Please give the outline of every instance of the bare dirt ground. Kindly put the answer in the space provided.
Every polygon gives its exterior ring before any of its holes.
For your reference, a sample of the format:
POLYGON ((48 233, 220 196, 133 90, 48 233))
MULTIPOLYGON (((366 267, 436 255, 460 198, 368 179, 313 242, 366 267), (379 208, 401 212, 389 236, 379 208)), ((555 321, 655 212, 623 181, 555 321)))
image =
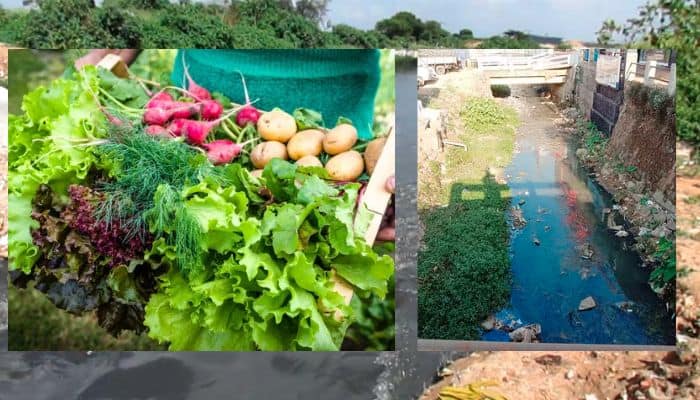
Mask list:
POLYGON ((629 400, 695 399, 700 398, 700 342, 698 335, 700 328, 698 317, 700 310, 700 177, 679 176, 677 183, 677 211, 680 231, 677 242, 679 277, 677 281, 677 324, 679 351, 672 352, 478 352, 454 362, 443 371, 444 378, 425 392, 421 400, 439 399, 439 391, 446 386, 462 387, 474 382, 493 381, 496 385, 490 388, 490 392, 500 394, 509 400, 520 399, 542 399, 629 400))

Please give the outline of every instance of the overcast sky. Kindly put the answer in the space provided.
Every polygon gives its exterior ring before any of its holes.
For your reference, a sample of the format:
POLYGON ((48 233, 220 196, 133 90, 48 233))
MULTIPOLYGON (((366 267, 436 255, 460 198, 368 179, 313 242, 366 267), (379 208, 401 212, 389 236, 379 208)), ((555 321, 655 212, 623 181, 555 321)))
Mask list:
MULTIPOLYGON (((438 20, 449 31, 455 32, 463 28, 471 28, 476 36, 485 37, 499 34, 508 29, 514 29, 536 34, 593 41, 603 21, 609 17, 621 22, 637 14, 637 8, 647 0, 330 0, 329 18, 333 24, 344 23, 364 29, 372 28, 378 20, 389 17, 399 11, 410 11, 423 20, 438 20)), ((1 4, 8 8, 21 6, 22 0, 0 0, 1 4)))

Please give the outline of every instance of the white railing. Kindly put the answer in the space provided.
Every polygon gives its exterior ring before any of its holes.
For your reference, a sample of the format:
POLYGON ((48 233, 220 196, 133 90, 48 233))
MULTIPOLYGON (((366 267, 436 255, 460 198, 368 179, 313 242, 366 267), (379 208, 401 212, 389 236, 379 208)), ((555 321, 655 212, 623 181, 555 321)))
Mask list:
POLYGON ((476 57, 478 69, 487 70, 534 70, 551 69, 570 68, 574 63, 574 55, 570 53, 558 54, 544 53, 524 56, 522 55, 504 54, 481 54, 476 57))

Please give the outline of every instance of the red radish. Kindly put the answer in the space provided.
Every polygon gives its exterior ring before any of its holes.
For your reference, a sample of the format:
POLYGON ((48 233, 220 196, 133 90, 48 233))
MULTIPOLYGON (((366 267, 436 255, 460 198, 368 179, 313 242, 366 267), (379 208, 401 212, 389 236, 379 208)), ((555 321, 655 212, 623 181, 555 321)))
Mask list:
POLYGON ((174 102, 169 109, 173 112, 172 116, 175 118, 188 118, 195 115, 199 112, 200 107, 197 103, 181 102, 174 102))
POLYGON ((170 102, 161 100, 155 102, 153 107, 146 109, 143 116, 143 121, 149 125, 164 125, 172 118, 188 118, 198 113, 198 105, 196 104, 184 102, 170 102))
POLYGON ((232 112, 217 119, 212 121, 185 120, 182 124, 182 130, 181 132, 191 144, 199 145, 203 144, 211 130, 221 122, 221 121, 230 117, 231 113, 238 111, 234 109, 232 112))
POLYGON ((103 112, 107 118, 109 122, 116 126, 120 126, 123 125, 124 122, 122 120, 115 116, 110 113, 103 108, 103 112))
POLYGON ((211 121, 184 120, 182 123, 182 127, 181 134, 185 136, 188 141, 193 144, 199 145, 203 144, 210 131, 216 124, 211 121))
POLYGON ((222 115, 223 111, 223 107, 218 101, 214 100, 204 100, 201 105, 201 115, 203 119, 208 120, 213 120, 218 118, 222 115))
POLYGON ((237 113, 236 118, 236 122, 238 126, 243 127, 250 123, 254 125, 256 124, 261 114, 261 112, 251 105, 246 105, 237 113))
POLYGON ((172 96, 167 92, 163 91, 157 93, 153 96, 151 98, 148 102, 146 106, 147 108, 151 108, 154 107, 153 103, 155 102, 156 103, 162 101, 171 102, 174 100, 172 96))
POLYGON ((143 117, 143 121, 148 125, 164 125, 172 116, 172 111, 162 108, 148 108, 144 113, 143 117))
POLYGON ((150 135, 154 137, 172 138, 172 134, 165 128, 159 125, 151 125, 147 127, 146 132, 150 135))
POLYGON ((261 114, 261 112, 251 105, 246 83, 243 74, 239 72, 242 82, 246 104, 239 112, 236 116, 236 121, 237 125, 241 127, 245 127, 249 123, 256 124, 261 114))
POLYGON ((171 108, 172 106, 173 101, 163 100, 150 100, 146 105, 146 109, 159 108, 166 109, 166 110, 171 108))
POLYGON ((238 156, 241 151, 243 146, 237 144, 227 139, 220 139, 201 146, 207 150, 207 158, 215 165, 228 163, 238 156))
POLYGON ((186 123, 187 119, 177 118, 176 117, 168 126, 168 130, 172 135, 177 136, 182 136, 183 132, 183 128, 186 123))
POLYGON ((196 101, 211 100, 211 95, 208 90, 201 86, 196 83, 195 82, 190 75, 187 64, 185 60, 185 54, 184 50, 182 54, 183 62, 183 67, 185 76, 188 81, 188 85, 187 89, 189 93, 196 101))

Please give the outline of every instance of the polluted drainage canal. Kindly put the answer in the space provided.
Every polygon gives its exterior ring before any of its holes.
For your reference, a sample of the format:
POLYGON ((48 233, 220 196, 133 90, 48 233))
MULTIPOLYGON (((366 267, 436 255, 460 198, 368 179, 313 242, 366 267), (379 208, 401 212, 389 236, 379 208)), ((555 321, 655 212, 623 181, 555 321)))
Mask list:
POLYGON ((504 178, 511 190, 512 198, 508 219, 511 229, 510 253, 513 277, 509 306, 495 314, 494 329, 483 333, 482 340, 510 341, 509 331, 530 325, 533 329, 519 330, 526 336, 539 335, 541 342, 554 343, 627 344, 675 344, 674 321, 664 304, 648 285, 649 271, 644 269, 640 258, 631 248, 632 239, 616 237, 604 221, 604 214, 614 209, 609 195, 592 179, 576 159, 575 149, 553 123, 555 112, 535 98, 523 98, 530 115, 518 128, 515 153, 512 162, 504 171, 504 178))

